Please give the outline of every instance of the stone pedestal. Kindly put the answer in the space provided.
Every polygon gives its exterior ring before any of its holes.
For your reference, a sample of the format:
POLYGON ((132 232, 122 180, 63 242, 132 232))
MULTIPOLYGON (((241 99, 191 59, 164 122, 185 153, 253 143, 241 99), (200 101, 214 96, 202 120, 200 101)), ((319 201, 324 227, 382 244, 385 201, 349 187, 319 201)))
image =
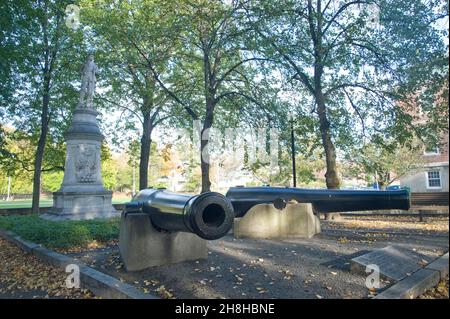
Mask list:
POLYGON ((258 204, 253 207, 241 218, 235 218, 233 228, 233 233, 236 238, 240 238, 244 237, 251 238, 273 238, 277 239, 290 238, 310 238, 321 231, 319 218, 313 214, 312 204, 307 203, 301 203, 297 204, 289 204, 282 210, 276 209, 273 204, 258 204))
POLYGON ((161 232, 155 229, 152 225, 149 215, 144 213, 122 213, 120 227, 119 248, 121 257, 128 271, 133 271, 142 270, 153 266, 157 266, 191 260, 207 259, 207 248, 206 241, 194 234, 182 232, 161 232))
POLYGON ((40 216, 44 218, 54 220, 76 220, 114 217, 119 215, 112 205, 112 192, 104 188, 101 175, 101 171, 100 150, 103 137, 98 126, 96 117, 98 113, 94 109, 80 108, 74 112, 74 117, 71 126, 65 135, 67 149, 65 167, 64 178, 60 190, 53 193, 54 206, 49 213, 40 216))

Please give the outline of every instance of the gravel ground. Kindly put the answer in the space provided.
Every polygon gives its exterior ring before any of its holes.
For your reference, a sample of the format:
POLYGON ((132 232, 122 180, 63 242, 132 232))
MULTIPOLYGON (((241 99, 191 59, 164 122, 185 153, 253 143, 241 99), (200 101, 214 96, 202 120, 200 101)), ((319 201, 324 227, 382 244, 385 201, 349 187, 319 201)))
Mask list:
POLYGON ((0 238, 0 299, 60 299, 64 298, 79 299, 93 298, 94 296, 90 291, 83 289, 69 289, 65 287, 65 281, 68 274, 60 269, 49 266, 41 262, 31 254, 26 253, 15 245, 7 241, 0 238))
MULTIPOLYGON (((139 272, 126 272, 120 260, 117 243, 111 243, 107 246, 80 252, 72 252, 68 254, 85 262, 95 268, 118 278, 137 287, 147 293, 158 294, 164 298, 337 298, 367 298, 372 296, 365 286, 365 277, 348 272, 349 259, 374 249, 396 244, 408 246, 433 259, 447 251, 449 243, 448 218, 427 218, 427 222, 419 223, 415 218, 391 217, 343 217, 337 221, 322 221, 322 232, 311 239, 272 240, 234 239, 230 234, 219 240, 208 242, 208 259, 150 268, 139 272)), ((384 282, 384 286, 392 283, 384 282)))

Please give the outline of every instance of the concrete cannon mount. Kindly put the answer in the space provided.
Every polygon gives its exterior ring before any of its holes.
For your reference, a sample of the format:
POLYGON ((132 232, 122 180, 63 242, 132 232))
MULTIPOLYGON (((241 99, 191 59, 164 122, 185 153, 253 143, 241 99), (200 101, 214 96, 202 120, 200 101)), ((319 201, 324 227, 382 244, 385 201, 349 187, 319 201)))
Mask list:
POLYGON ((120 227, 119 246, 120 254, 127 270, 128 271, 136 271, 145 269, 153 266, 157 266, 191 260, 207 259, 207 251, 206 240, 202 239, 195 234, 184 232, 169 232, 159 231, 155 229, 151 222, 150 215, 143 213, 122 213, 120 227))
POLYGON ((288 203, 284 209, 280 210, 275 208, 273 204, 258 204, 253 207, 241 218, 235 218, 233 228, 234 237, 239 238, 271 238, 275 239, 290 238, 310 238, 321 231, 319 218, 313 214, 312 204, 308 203, 296 203, 294 204, 288 203))

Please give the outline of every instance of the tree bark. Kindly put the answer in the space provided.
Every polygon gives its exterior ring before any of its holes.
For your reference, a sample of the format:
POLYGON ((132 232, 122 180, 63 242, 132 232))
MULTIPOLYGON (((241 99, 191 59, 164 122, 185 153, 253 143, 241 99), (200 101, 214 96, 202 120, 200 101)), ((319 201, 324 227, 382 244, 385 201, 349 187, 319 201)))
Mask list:
MULTIPOLYGON (((319 120, 319 127, 321 135, 322 144, 325 152, 326 166, 326 172, 325 176, 327 189, 339 189, 340 185, 340 181, 337 173, 336 156, 336 151, 332 139, 330 127, 330 123, 328 119, 325 97, 323 93, 322 85, 323 65, 323 49, 322 44, 323 30, 323 21, 321 1, 317 1, 317 5, 316 9, 317 15, 317 28, 314 27, 314 14, 312 8, 312 1, 308 0, 308 12, 310 24, 310 31, 313 42, 315 63, 314 64, 314 92, 319 120)), ((332 213, 324 215, 326 220, 338 218, 339 214, 332 213)))
MULTIPOLYGON (((213 110, 207 107, 207 112, 201 134, 200 152, 201 154, 201 166, 202 182, 201 193, 209 192, 211 190, 210 173, 210 162, 208 146, 209 143, 210 133, 209 131, 212 126, 213 120, 213 110)), ((208 100, 208 105, 210 102, 208 100)))
POLYGON ((40 192, 41 178, 41 172, 44 153, 48 129, 49 120, 48 117, 49 99, 50 101, 49 91, 50 75, 46 73, 45 79, 45 83, 43 99, 42 105, 41 122, 41 130, 35 155, 35 157, 33 183, 32 208, 32 213, 35 214, 39 213, 40 192))
POLYGON ((336 154, 335 147, 331 138, 330 125, 326 112, 326 108, 325 104, 323 100, 323 96, 320 92, 316 98, 318 110, 320 128, 322 143, 324 148, 326 160, 326 164, 327 170, 325 175, 326 181, 326 185, 328 189, 338 189, 340 186, 340 181, 337 173, 336 164, 336 154))
MULTIPOLYGON (((336 164, 336 154, 335 147, 333 143, 331 138, 330 125, 327 117, 325 104, 323 100, 323 96, 320 91, 316 98, 318 109, 320 128, 322 143, 325 151, 326 163, 327 170, 325 175, 326 181, 326 185, 328 189, 338 189, 340 186, 340 181, 337 173, 336 164)), ((340 216, 339 213, 324 213, 324 219, 327 220, 337 219, 340 216)))
POLYGON ((323 25, 323 18, 321 14, 322 8, 321 0, 317 1, 317 5, 316 9, 317 15, 317 27, 314 26, 314 18, 313 5, 311 0, 308 0, 308 13, 310 24, 310 32, 314 48, 314 93, 317 106, 319 121, 319 127, 321 134, 321 138, 325 153, 327 170, 325 175, 327 188, 330 189, 338 189, 340 186, 340 182, 337 174, 336 161, 336 154, 335 147, 332 141, 329 121, 327 115, 326 103, 322 88, 323 62, 323 54, 322 39, 323 35, 322 31, 323 25))
POLYGON ((210 130, 213 123, 215 106, 217 102, 216 99, 216 77, 211 66, 210 57, 210 49, 204 46, 203 57, 204 84, 205 106, 206 113, 201 134, 200 151, 202 182, 201 193, 209 192, 211 190, 210 171, 210 160, 208 147, 210 135, 210 130))
POLYGON ((148 180, 149 166, 151 145, 152 139, 151 141, 151 136, 153 128, 153 125, 151 117, 150 112, 144 113, 143 122, 143 132, 141 137, 141 141, 139 171, 139 190, 148 188, 148 180))
MULTIPOLYGON (((50 84, 51 78, 51 67, 49 43, 47 25, 48 27, 48 20, 46 15, 43 19, 43 41, 45 46, 43 76, 43 94, 42 101, 41 124, 41 128, 37 147, 35 155, 33 183, 32 206, 31 210, 33 214, 38 214, 39 212, 41 177, 41 172, 43 159, 48 131, 49 121, 50 84)), ((46 1, 45 6, 45 11, 47 14, 48 5, 46 1)), ((51 59, 55 59, 54 55, 51 59)))

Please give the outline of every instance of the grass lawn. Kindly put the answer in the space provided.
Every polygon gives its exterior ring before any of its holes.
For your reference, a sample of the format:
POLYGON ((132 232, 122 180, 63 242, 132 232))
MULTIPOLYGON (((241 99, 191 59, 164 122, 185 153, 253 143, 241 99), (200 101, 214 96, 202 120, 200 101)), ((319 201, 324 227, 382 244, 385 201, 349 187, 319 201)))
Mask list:
MULTIPOLYGON (((32 204, 32 200, 30 199, 25 199, 21 200, 9 200, 11 201, 0 200, 0 209, 26 208, 31 208, 32 204)), ((131 200, 131 198, 122 196, 113 196, 112 204, 119 204, 127 202, 131 200)), ((51 207, 53 204, 53 200, 49 198, 41 198, 40 201, 40 207, 51 207)))
MULTIPOLYGON (((0 209, 19 208, 31 208, 32 203, 31 199, 24 199, 22 200, 9 200, 11 201, 0 200, 0 209)), ((53 199, 41 199, 40 202, 40 207, 51 207, 53 203, 53 199)))
POLYGON ((119 235, 119 225, 120 219, 116 218, 104 220, 68 221, 56 222, 45 220, 35 215, 29 215, 21 216, 13 215, 11 216, 0 216, 0 228, 11 231, 25 239, 37 243, 41 244, 49 248, 59 248, 64 249, 72 247, 86 246, 93 242, 107 242, 113 239, 117 239, 119 235))

